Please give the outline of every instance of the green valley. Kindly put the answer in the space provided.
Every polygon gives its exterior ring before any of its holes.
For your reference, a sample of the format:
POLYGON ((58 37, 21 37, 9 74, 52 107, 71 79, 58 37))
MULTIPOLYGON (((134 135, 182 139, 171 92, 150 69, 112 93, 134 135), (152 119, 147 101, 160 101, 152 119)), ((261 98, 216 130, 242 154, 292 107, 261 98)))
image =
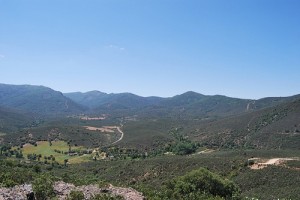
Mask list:
MULTIPOLYGON (((190 92, 170 98, 147 98, 129 94, 109 94, 93 92, 86 94, 68 94, 70 105, 79 105, 73 108, 69 107, 67 112, 54 111, 51 107, 56 103, 49 99, 50 104, 44 101, 42 106, 55 112, 47 115, 28 112, 30 104, 20 107, 11 107, 15 102, 7 103, 0 111, 4 114, 0 116, 2 124, 0 131, 1 162, 0 185, 7 187, 33 182, 45 176, 57 183, 61 181, 78 186, 87 187, 93 184, 107 185, 111 184, 122 187, 131 187, 142 193, 146 199, 154 200, 159 199, 269 199, 273 197, 280 199, 296 199, 300 195, 296 188, 299 183, 300 138, 299 129, 300 111, 299 96, 254 100, 248 100, 219 96, 207 96, 190 92), (79 112, 77 108, 85 108, 79 112), (14 176, 21 177, 17 180, 14 176)), ((44 91, 34 89, 32 97, 44 95, 44 91)), ((25 100, 29 97, 25 95, 18 98, 25 100)), ((26 86, 30 92, 30 86, 26 86)))

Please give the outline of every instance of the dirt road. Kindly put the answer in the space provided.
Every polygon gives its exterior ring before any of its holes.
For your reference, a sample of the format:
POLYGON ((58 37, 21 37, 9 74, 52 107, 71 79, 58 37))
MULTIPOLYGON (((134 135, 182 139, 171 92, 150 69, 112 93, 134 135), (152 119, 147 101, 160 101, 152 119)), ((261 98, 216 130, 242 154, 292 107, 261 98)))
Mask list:
POLYGON ((117 143, 121 141, 122 140, 124 136, 124 132, 122 131, 120 127, 117 127, 117 130, 121 133, 121 137, 116 141, 112 143, 112 145, 117 143))

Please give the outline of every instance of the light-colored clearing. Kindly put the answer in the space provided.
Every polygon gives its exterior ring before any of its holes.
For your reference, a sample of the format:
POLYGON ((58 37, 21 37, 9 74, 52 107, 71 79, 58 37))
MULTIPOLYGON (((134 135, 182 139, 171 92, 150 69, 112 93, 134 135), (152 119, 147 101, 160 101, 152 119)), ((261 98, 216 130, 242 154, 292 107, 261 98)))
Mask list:
POLYGON ((199 150, 193 154, 191 155, 195 155, 206 154, 212 153, 216 150, 210 149, 207 149, 203 150, 199 151, 199 150))
POLYGON ((113 133, 116 131, 113 129, 117 129, 119 127, 115 126, 108 126, 98 127, 84 126, 87 130, 95 131, 99 131, 103 133, 105 132, 108 133, 113 133))
MULTIPOLYGON (((273 159, 268 159, 264 161, 266 162, 259 162, 255 163, 249 167, 252 169, 262 169, 268 166, 273 165, 280 166, 278 165, 283 165, 286 161, 295 160, 299 160, 299 158, 271 158, 273 159)), ((255 160, 258 160, 257 157, 255 160)), ((255 159, 252 159, 250 160, 254 160, 255 159)))
POLYGON ((197 153, 200 154, 206 154, 214 152, 216 150, 210 149, 206 149, 197 153))
POLYGON ((86 117, 82 117, 79 119, 88 121, 91 120, 103 120, 107 118, 103 117, 90 117, 84 116, 86 117))

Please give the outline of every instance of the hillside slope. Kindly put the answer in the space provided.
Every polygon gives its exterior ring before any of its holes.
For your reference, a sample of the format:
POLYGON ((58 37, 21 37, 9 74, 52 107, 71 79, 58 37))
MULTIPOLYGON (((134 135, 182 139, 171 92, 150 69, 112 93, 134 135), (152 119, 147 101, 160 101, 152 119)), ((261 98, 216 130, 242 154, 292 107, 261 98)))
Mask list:
POLYGON ((111 114, 121 116, 126 116, 135 115, 141 118, 165 118, 188 119, 193 119, 218 118, 232 116, 238 114, 246 113, 273 106, 300 98, 299 96, 285 97, 273 97, 256 100, 233 98, 220 95, 205 95, 190 91, 183 94, 168 98, 152 97, 143 97, 129 93, 109 94, 97 91, 90 91, 92 92, 82 93, 78 92, 74 93, 66 93, 65 95, 77 103, 90 108, 91 113, 111 114))
POLYGON ((16 131, 17 129, 25 127, 32 123, 34 119, 31 115, 23 113, 23 112, 11 109, 0 107, 0 132, 5 133, 13 131, 16 131))
POLYGON ((249 113, 243 114, 209 122, 202 122, 190 124, 190 128, 185 131, 189 136, 195 140, 207 145, 214 146, 234 148, 237 147, 256 148, 263 149, 279 149, 283 148, 290 149, 300 149, 300 99, 294 101, 280 104, 276 106, 264 109, 249 113))
POLYGON ((75 102, 79 104, 83 105, 90 108, 94 108, 102 104, 103 100, 107 94, 99 91, 89 91, 91 92, 82 93, 82 92, 64 93, 64 97, 65 96, 71 99, 75 102))
POLYGON ((194 118, 201 118, 222 117, 242 113, 247 111, 247 104, 251 102, 251 100, 240 99, 217 95, 212 96, 204 95, 193 92, 186 92, 186 93, 169 98, 167 98, 155 105, 147 107, 143 112, 145 113, 150 112, 148 113, 155 112, 160 113, 160 116, 163 115, 170 117, 174 117, 183 119, 194 118))
POLYGON ((79 113, 84 111, 84 107, 75 103, 71 100, 63 95, 61 92, 55 91, 49 88, 41 86, 21 85, 14 85, 0 84, 0 106, 5 107, 12 108, 24 111, 33 113, 40 116, 46 116, 65 115, 75 113, 79 113))
POLYGON ((89 91, 91 92, 82 93, 78 92, 72 93, 65 93, 64 95, 79 104, 89 107, 89 108, 101 111, 112 111, 120 109, 133 109, 142 108, 159 102, 164 98, 156 97, 142 97, 134 94, 128 93, 123 93, 115 94, 113 93, 109 94, 97 91, 89 91))

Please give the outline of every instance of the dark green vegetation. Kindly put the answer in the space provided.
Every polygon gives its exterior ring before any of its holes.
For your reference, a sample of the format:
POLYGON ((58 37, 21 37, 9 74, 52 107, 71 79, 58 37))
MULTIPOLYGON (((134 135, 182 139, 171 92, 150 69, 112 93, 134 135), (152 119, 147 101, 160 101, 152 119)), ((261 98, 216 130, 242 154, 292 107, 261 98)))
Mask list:
POLYGON ((96 91, 85 93, 73 93, 63 94, 46 87, 40 86, 20 85, 12 85, 0 84, 0 106, 8 108, 12 108, 20 110, 24 112, 35 114, 37 116, 64 116, 74 114, 79 114, 85 112, 97 114, 114 114, 122 116, 135 115, 146 118, 153 117, 163 117, 181 119, 198 119, 217 118, 245 113, 251 111, 258 110, 299 99, 299 95, 285 98, 266 98, 258 100, 252 100, 233 98, 219 95, 209 96, 204 95, 193 92, 189 92, 169 98, 151 97, 141 97, 130 93, 112 94, 108 94, 96 91))
POLYGON ((57 115, 66 115, 74 113, 80 113, 84 111, 84 107, 79 105, 75 103, 71 100, 66 97, 60 92, 55 91, 49 88, 41 86, 20 85, 12 85, 0 84, 0 106, 5 107, 9 107, 23 111, 29 113, 31 113, 37 116, 51 116, 53 117, 57 115))
MULTIPOLYGON (((233 98, 218 95, 210 96, 189 92, 171 98, 141 97, 129 93, 115 94, 107 94, 98 92, 62 94, 45 87, 0 85, 0 133, 1 161, 0 184, 8 187, 26 182, 41 181, 47 172, 55 180, 61 180, 79 185, 108 182, 116 185, 131 186, 144 193, 148 199, 242 199, 255 197, 261 199, 298 199, 300 194, 297 187, 300 183, 299 160, 287 161, 284 165, 268 167, 258 170, 251 170, 248 166, 248 158, 255 157, 268 159, 273 158, 300 157, 300 95, 284 98, 268 98, 257 100, 249 100, 233 98), (41 140, 50 142, 60 140, 71 146, 82 146, 87 150, 97 150, 90 162, 67 165, 68 161, 60 163, 50 161, 46 163, 35 159, 30 159, 30 163, 25 163, 22 146, 28 143, 35 145, 41 140), (86 130, 86 126, 99 128, 107 126, 119 126, 124 133, 123 139, 114 144, 122 135, 119 131, 105 132, 86 130), (90 120, 80 119, 89 116, 90 120), (101 160, 101 152, 105 159, 101 160), (91 120, 98 117, 102 119, 91 120), (209 181, 203 183, 204 179, 209 181)), ((113 197, 102 196, 97 199, 109 199, 113 197)), ((74 199, 81 195, 74 192, 74 199)), ((67 154, 75 152, 68 150, 67 154)))
POLYGON ((292 101, 299 98, 299 96, 294 96, 286 98, 266 98, 258 100, 253 100, 233 98, 219 95, 209 96, 200 94, 193 92, 189 92, 169 98, 151 97, 141 97, 130 93, 112 94, 108 94, 97 91, 91 91, 93 92, 81 93, 67 93, 65 95, 77 103, 85 106, 91 108, 93 113, 98 112, 112 113, 119 116, 130 115, 138 115, 139 117, 146 118, 153 117, 157 118, 193 119, 198 119, 217 118, 234 115, 269 107, 282 103, 292 101))
POLYGON ((34 123, 34 118, 31 116, 24 113, 20 111, 9 108, 0 107, 0 132, 4 133, 9 132, 16 131, 19 129, 29 126, 33 123, 34 123))
POLYGON ((71 191, 70 194, 69 200, 80 200, 84 199, 84 195, 83 192, 79 191, 71 191))
MULTIPOLYGON (((144 159, 105 161, 99 161, 59 167, 48 168, 47 166, 39 164, 28 164, 11 161, 1 161, 0 184, 9 186, 35 180, 48 172, 56 180, 61 180, 79 185, 94 184, 106 182, 122 186, 131 186, 144 193, 148 199, 172 199, 168 191, 173 189, 174 185, 178 189, 179 195, 188 195, 181 190, 185 185, 192 186, 196 184, 201 188, 202 178, 209 176, 204 180, 211 180, 205 183, 208 187, 213 190, 213 185, 220 187, 220 191, 228 191, 224 194, 234 194, 237 199, 239 195, 239 189, 241 198, 254 197, 261 199, 296 199, 299 195, 298 187, 300 178, 300 174, 298 170, 291 169, 280 167, 270 167, 259 170, 250 170, 247 166, 247 159, 250 157, 274 157, 295 156, 299 155, 297 151, 261 151, 254 150, 250 151, 221 151, 208 154, 202 154, 191 156, 160 156, 152 158, 144 159), (200 169, 200 172, 191 172, 191 171, 200 169), (209 172, 200 168, 208 169, 209 172)), ((217 197, 211 198, 210 192, 202 199, 221 199, 217 197)), ((206 189, 202 189, 194 192, 201 192, 206 191, 206 189)), ((225 199, 231 199, 230 196, 225 199)))
POLYGON ((200 141, 204 144, 211 146, 216 146, 226 148, 242 148, 265 149, 300 149, 300 100, 281 104, 276 106, 253 112, 237 116, 230 117, 206 123, 200 123, 196 125, 191 124, 186 132, 189 137, 196 141, 200 141))
POLYGON ((54 181, 54 177, 48 174, 42 174, 38 176, 34 179, 34 180, 32 184, 33 190, 37 199, 47 199, 47 197, 54 197, 54 191, 53 187, 54 181))
POLYGON ((63 94, 67 97, 71 99, 75 102, 77 103, 93 109, 102 110, 108 110, 106 111, 113 110, 131 109, 142 108, 151 105, 156 104, 162 100, 164 98, 156 97, 142 97, 129 93, 112 94, 108 94, 97 91, 90 91, 92 92, 82 93, 78 92, 74 93, 69 93, 63 94))
POLYGON ((227 199, 240 199, 239 194, 240 193, 238 188, 233 182, 223 178, 201 167, 200 169, 192 171, 183 176, 178 177, 174 179, 166 184, 166 188, 163 196, 168 199, 195 199, 195 200, 219 198, 220 199, 224 198, 227 199))
POLYGON ((45 141, 62 140, 74 145, 82 146, 83 145, 87 147, 87 148, 94 147, 104 146, 111 143, 121 136, 119 132, 111 133, 102 133, 98 131, 92 131, 88 130, 83 126, 87 126, 100 127, 110 125, 118 125, 119 121, 111 119, 100 121, 91 121, 81 120, 78 118, 69 118, 59 118, 55 120, 51 119, 39 121, 38 125, 27 127, 19 130, 2 136, 5 144, 19 145, 23 145, 27 143, 35 144, 38 141, 45 141))

